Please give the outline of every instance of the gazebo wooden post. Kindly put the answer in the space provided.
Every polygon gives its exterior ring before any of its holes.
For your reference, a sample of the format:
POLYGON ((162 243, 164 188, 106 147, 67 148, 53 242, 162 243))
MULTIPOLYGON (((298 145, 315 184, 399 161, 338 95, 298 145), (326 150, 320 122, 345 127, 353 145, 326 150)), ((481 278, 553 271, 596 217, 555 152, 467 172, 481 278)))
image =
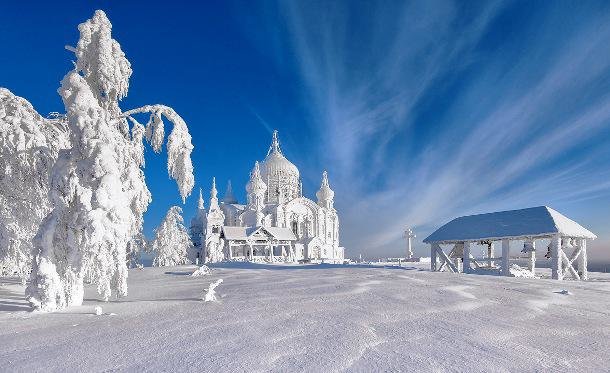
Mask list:
POLYGON ((434 243, 432 243, 430 244, 431 252, 431 271, 433 272, 437 271, 437 254, 435 245, 438 245, 434 243))
POLYGON ((495 254, 494 242, 492 241, 491 241, 488 247, 488 257, 489 261, 488 262, 488 266, 489 268, 494 267, 495 262, 492 260, 490 259, 494 258, 495 254))
POLYGON ((588 280, 588 273, 587 266, 588 262, 586 246, 587 242, 585 238, 581 238, 577 241, 580 248, 580 254, 577 260, 578 260, 577 264, 579 274, 581 280, 588 280))
POLYGON ((270 259, 273 264, 275 258, 274 257, 274 250, 275 242, 272 238, 269 243, 269 249, 270 259))
POLYGON ((529 257, 528 264, 528 269, 533 273, 531 274, 535 274, 536 255, 535 246, 535 242, 533 239, 531 244, 532 246, 532 250, 528 253, 529 257))
POLYGON ((463 272, 466 273, 470 273, 471 271, 470 260, 471 262, 470 253, 470 242, 466 241, 465 243, 464 241, 463 254, 463 272))
POLYGON ((551 237, 551 257, 552 279, 563 280, 563 273, 562 256, 561 258, 562 251, 561 242, 561 238, 560 234, 556 234, 551 237))
POLYGON ((510 276, 510 261, 509 263, 510 258, 509 254, 510 248, 510 240, 508 239, 503 239, 502 242, 502 268, 501 268, 503 277, 504 276, 510 276))

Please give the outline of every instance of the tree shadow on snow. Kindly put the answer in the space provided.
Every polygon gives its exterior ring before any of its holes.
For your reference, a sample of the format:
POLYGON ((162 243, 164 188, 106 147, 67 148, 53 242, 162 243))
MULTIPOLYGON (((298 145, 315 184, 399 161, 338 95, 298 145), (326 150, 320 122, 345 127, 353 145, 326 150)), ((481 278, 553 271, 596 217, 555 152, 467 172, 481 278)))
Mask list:
POLYGON ((0 280, 0 284, 7 285, 21 285, 22 283, 21 279, 20 279, 17 277, 1 277, 0 280))
POLYGON ((164 272, 164 274, 169 275, 185 276, 189 276, 192 274, 192 270, 191 272, 185 271, 166 271, 168 272, 164 272))
POLYGON ((84 299, 85 302, 90 302, 98 304, 102 306, 102 308, 104 304, 114 304, 127 303, 150 302, 199 302, 203 300, 200 298, 195 298, 192 297, 188 298, 170 298, 148 299, 116 299, 110 300, 106 302, 102 300, 93 298, 84 299))
POLYGON ((31 311, 31 309, 27 303, 26 304, 24 299, 20 302, 17 302, 9 301, 2 299, 0 299, 0 312, 4 312, 25 311, 31 311))
MULTIPOLYGON (((24 294, 2 288, 0 288, 0 312, 26 311, 31 311, 31 309, 25 298, 24 294)), ((7 282, 3 279, 3 283, 7 282)))
POLYGON ((241 262, 221 262, 217 263, 205 264, 211 268, 240 269, 256 269, 279 270, 297 270, 305 269, 309 270, 332 269, 357 269, 362 268, 402 270, 417 270, 420 268, 412 267, 384 266, 365 264, 328 264, 324 263, 320 264, 271 264, 263 263, 241 262))

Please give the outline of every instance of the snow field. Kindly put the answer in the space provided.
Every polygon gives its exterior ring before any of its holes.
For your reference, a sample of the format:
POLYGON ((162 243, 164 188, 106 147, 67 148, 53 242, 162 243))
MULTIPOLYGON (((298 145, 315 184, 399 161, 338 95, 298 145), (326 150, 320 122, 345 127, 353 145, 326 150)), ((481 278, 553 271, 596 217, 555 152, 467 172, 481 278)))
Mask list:
POLYGON ((0 296, 0 371, 72 371, 76 370, 157 371, 345 371, 597 371, 606 370, 610 362, 610 328, 607 322, 610 311, 610 276, 594 273, 592 282, 580 282, 433 273, 415 267, 401 268, 365 266, 314 265, 310 266, 223 263, 212 266, 209 276, 192 277, 195 266, 163 267, 129 271, 129 297, 106 303, 95 300, 95 289, 87 285, 84 305, 51 314, 27 312, 19 281, 2 280, 0 296), (218 302, 201 301, 201 292, 222 277, 223 281, 215 290, 218 302), (94 307, 98 305, 114 317, 94 316, 94 307))

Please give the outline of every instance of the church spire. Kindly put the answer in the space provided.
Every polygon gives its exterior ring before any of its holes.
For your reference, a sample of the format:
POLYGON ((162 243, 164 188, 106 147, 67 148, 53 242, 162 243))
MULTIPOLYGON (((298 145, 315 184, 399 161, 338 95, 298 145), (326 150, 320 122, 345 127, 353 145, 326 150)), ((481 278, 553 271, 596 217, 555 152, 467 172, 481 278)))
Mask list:
POLYGON ((219 209, 218 200, 217 195, 218 193, 216 188, 215 177, 213 177, 212 190, 211 188, 210 197, 211 195, 210 204, 210 210, 215 210, 219 209))
POLYGON ((231 180, 229 180, 227 184, 227 187, 223 198, 223 202, 226 204, 234 204, 238 203, 238 202, 233 193, 231 180))
POLYGON ((257 161, 253 170, 250 176, 250 180, 247 185, 246 189, 248 193, 248 198, 250 206, 257 208, 262 208, 262 204, 264 203, 264 196, 267 189, 266 185, 263 181, 261 177, 260 168, 258 161, 257 161))
POLYGON ((205 209, 204 205, 204 201, 202 195, 202 190, 203 189, 199 188, 198 209, 200 210, 204 210, 205 209))
POLYGON ((268 155, 272 153, 277 153, 282 154, 282 153, 279 142, 278 131, 274 129, 272 137, 272 142, 267 154, 268 155))

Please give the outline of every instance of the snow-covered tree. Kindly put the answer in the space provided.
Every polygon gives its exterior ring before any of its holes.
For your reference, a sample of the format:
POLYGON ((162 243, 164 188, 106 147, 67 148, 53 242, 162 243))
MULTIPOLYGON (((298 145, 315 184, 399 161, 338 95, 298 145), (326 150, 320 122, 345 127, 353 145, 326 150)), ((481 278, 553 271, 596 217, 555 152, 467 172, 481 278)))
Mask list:
POLYGON ((159 227, 155 229, 155 238, 151 243, 150 250, 154 255, 153 266, 172 266, 186 264, 192 261, 193 251, 193 245, 183 220, 181 207, 173 206, 168 211, 159 227))
POLYGON ((142 253, 146 250, 147 243, 145 238, 143 234, 138 234, 137 236, 131 239, 128 243, 126 253, 127 262, 128 268, 135 268, 142 265, 141 258, 142 253))
POLYGON ((144 138, 148 139, 156 153, 161 151, 164 139, 164 117, 174 124, 167 143, 169 176, 176 180, 183 201, 190 193, 194 184, 193 168, 190 157, 193 148, 186 124, 174 110, 162 105, 147 106, 124 112, 119 108, 119 101, 127 95, 131 73, 131 66, 117 41, 112 39, 110 22, 103 11, 98 10, 91 19, 79 25, 80 38, 76 47, 67 47, 76 54, 75 68, 64 76, 58 91, 66 108, 66 122, 70 135, 70 148, 61 151, 51 171, 49 195, 53 208, 43 221, 34 240, 34 256, 31 281, 26 291, 27 299, 35 309, 51 311, 69 306, 82 304, 84 276, 89 277, 96 285, 102 299, 107 300, 114 293, 118 296, 127 295, 127 265, 126 252, 128 243, 142 232, 143 215, 152 199, 144 178, 144 138), (149 113, 151 118, 144 127, 133 116, 139 113, 149 113))
POLYGON ((59 150, 67 147, 68 138, 63 117, 57 115, 49 119, 42 117, 26 99, 16 96, 7 89, 0 88, 0 275, 8 275, 17 274, 24 282, 30 272, 32 256, 32 241, 42 220, 52 208, 48 197, 49 186, 48 177, 51 168, 57 158, 59 150))

